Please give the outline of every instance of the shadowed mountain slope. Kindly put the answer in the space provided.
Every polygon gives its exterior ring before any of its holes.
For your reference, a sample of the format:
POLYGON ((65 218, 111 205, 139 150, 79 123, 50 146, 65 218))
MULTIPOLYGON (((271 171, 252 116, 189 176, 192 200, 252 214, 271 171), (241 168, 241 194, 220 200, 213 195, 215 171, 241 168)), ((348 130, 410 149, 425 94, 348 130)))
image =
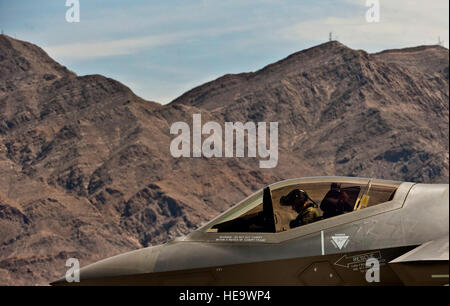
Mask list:
POLYGON ((190 231, 264 185, 284 178, 324 175, 346 175, 426 182, 448 182, 448 140, 449 102, 448 50, 436 45, 386 51, 375 54, 349 48, 337 42, 330 42, 297 53, 255 72, 224 76, 195 88, 165 106, 136 97, 124 84, 99 75, 79 76, 54 61, 38 46, 0 35, 0 284, 45 284, 65 273, 65 260, 70 257, 77 257, 83 266, 93 261, 126 251, 163 242, 190 231), (213 120, 222 124, 227 121, 279 122, 279 162, 275 169, 259 169, 258 158, 173 158, 170 153, 170 126, 177 121, 192 122, 193 113, 201 113, 203 123, 213 120))

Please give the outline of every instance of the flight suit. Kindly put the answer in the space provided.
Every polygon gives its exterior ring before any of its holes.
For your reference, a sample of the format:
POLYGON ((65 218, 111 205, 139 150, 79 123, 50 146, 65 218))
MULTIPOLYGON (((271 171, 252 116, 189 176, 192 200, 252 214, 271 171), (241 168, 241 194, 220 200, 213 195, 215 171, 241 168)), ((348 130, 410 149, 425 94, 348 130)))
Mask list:
POLYGON ((314 204, 310 203, 300 212, 296 219, 292 220, 290 223, 290 227, 293 228, 310 223, 314 222, 315 221, 319 218, 319 214, 317 210, 314 206, 314 204))

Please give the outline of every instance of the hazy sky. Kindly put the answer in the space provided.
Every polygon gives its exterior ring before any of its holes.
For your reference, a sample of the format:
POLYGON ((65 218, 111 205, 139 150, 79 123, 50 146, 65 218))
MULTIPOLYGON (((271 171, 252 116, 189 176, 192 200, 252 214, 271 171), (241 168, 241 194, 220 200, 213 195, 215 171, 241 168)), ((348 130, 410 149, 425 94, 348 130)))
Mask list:
POLYGON ((191 88, 227 73, 255 71, 292 53, 328 40, 328 34, 331 30, 337 39, 351 48, 373 52, 385 49, 437 43, 439 35, 448 49, 449 34, 449 0, 380 0, 380 23, 370 23, 366 22, 367 0, 295 0, 127 0, 80 0, 80 23, 70 23, 66 22, 66 0, 0 0, 0 27, 8 35, 37 44, 45 49, 50 56, 80 75, 91 74, 101 74, 119 80, 143 98, 163 103, 169 102, 191 88))

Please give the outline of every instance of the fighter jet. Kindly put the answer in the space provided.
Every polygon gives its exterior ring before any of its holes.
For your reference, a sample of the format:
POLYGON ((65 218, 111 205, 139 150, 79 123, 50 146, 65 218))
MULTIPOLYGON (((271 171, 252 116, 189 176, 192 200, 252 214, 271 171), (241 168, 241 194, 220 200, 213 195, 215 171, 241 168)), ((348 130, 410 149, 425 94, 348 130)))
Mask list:
POLYGON ((79 269, 80 282, 68 282, 64 277, 51 285, 276 285, 449 285, 449 184, 426 184, 351 177, 312 177, 286 180, 272 184, 251 195, 217 217, 189 234, 162 245, 147 247, 102 260, 79 269), (315 214, 306 223, 299 217, 306 207, 315 214))

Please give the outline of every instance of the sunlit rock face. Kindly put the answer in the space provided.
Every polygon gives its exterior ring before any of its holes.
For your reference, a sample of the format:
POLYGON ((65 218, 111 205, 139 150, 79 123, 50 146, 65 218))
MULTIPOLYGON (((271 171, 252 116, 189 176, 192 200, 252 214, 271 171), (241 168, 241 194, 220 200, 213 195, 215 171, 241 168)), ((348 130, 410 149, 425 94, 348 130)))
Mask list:
POLYGON ((437 46, 390 50, 375 54, 349 48, 337 42, 331 42, 299 52, 255 72, 225 76, 195 88, 166 105, 143 100, 135 95, 123 84, 99 75, 79 76, 54 61, 38 46, 0 35, 0 284, 47 284, 65 274, 65 261, 71 257, 79 258, 81 266, 122 252, 162 243, 192 230, 259 188, 282 179, 306 176, 335 175, 372 177, 419 182, 448 182, 449 65, 447 49, 437 46), (177 121, 192 122, 193 114, 200 114, 205 122, 278 122, 279 130, 278 164, 274 169, 260 169, 259 158, 174 158, 170 153, 170 126, 177 121))

